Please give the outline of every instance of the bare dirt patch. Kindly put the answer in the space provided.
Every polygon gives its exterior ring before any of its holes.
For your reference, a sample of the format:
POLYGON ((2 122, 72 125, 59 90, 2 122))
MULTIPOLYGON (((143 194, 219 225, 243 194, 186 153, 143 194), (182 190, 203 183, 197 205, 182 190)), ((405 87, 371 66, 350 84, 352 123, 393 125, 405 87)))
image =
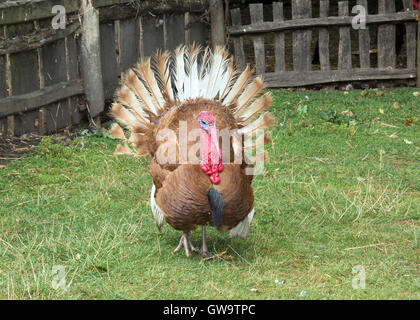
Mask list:
POLYGON ((32 149, 40 143, 42 136, 34 134, 25 134, 24 136, 18 137, 4 136, 0 135, 0 168, 6 166, 10 161, 17 160, 22 158, 32 151, 32 149))

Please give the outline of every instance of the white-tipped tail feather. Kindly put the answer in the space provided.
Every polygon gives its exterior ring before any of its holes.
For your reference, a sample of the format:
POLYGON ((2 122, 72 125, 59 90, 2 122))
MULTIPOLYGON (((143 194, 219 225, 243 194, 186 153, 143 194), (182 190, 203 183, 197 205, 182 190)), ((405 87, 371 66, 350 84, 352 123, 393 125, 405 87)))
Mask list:
POLYGON ((243 239, 247 238, 249 234, 249 229, 254 215, 255 209, 253 208, 246 218, 242 221, 236 226, 230 230, 230 236, 231 238, 235 237, 239 237, 243 239))
POLYGON ((155 220, 155 222, 159 230, 161 230, 163 224, 164 216, 162 211, 155 201, 155 196, 156 188, 154 184, 153 185, 151 191, 150 199, 150 203, 155 220))

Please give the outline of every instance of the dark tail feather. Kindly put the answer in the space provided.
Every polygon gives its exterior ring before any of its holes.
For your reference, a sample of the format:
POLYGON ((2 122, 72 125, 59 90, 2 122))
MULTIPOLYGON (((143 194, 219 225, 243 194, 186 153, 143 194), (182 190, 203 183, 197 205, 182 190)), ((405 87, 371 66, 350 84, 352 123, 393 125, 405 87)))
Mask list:
POLYGON ((216 228, 219 228, 221 224, 221 221, 224 204, 224 200, 221 194, 219 194, 212 186, 208 193, 208 199, 212 216, 213 223, 216 228))

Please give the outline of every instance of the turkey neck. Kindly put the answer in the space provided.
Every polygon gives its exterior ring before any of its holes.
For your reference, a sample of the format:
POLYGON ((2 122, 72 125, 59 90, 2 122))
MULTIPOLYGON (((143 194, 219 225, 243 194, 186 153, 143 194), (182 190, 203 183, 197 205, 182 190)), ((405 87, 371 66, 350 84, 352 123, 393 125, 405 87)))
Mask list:
POLYGON ((216 126, 209 128, 209 133, 201 129, 200 132, 202 146, 201 147, 201 168, 206 174, 210 176, 210 180, 215 184, 219 183, 220 179, 218 173, 223 170, 221 151, 219 145, 216 128, 216 126))

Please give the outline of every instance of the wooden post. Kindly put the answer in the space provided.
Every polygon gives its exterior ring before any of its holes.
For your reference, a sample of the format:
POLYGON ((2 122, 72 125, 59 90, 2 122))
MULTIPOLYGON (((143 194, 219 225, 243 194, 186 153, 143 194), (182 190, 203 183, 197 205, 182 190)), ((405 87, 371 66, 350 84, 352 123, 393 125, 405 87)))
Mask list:
POLYGON ((219 46, 225 46, 226 42, 225 20, 222 0, 210 0, 209 4, 209 8, 211 21, 211 37, 212 47, 219 46))
POLYGON ((98 11, 93 7, 92 0, 81 0, 81 13, 83 20, 82 26, 81 49, 82 60, 81 58, 82 75, 84 83, 84 88, 89 106, 89 112, 94 126, 100 127, 101 124, 99 115, 104 109, 104 93, 101 63, 99 16, 98 11))

